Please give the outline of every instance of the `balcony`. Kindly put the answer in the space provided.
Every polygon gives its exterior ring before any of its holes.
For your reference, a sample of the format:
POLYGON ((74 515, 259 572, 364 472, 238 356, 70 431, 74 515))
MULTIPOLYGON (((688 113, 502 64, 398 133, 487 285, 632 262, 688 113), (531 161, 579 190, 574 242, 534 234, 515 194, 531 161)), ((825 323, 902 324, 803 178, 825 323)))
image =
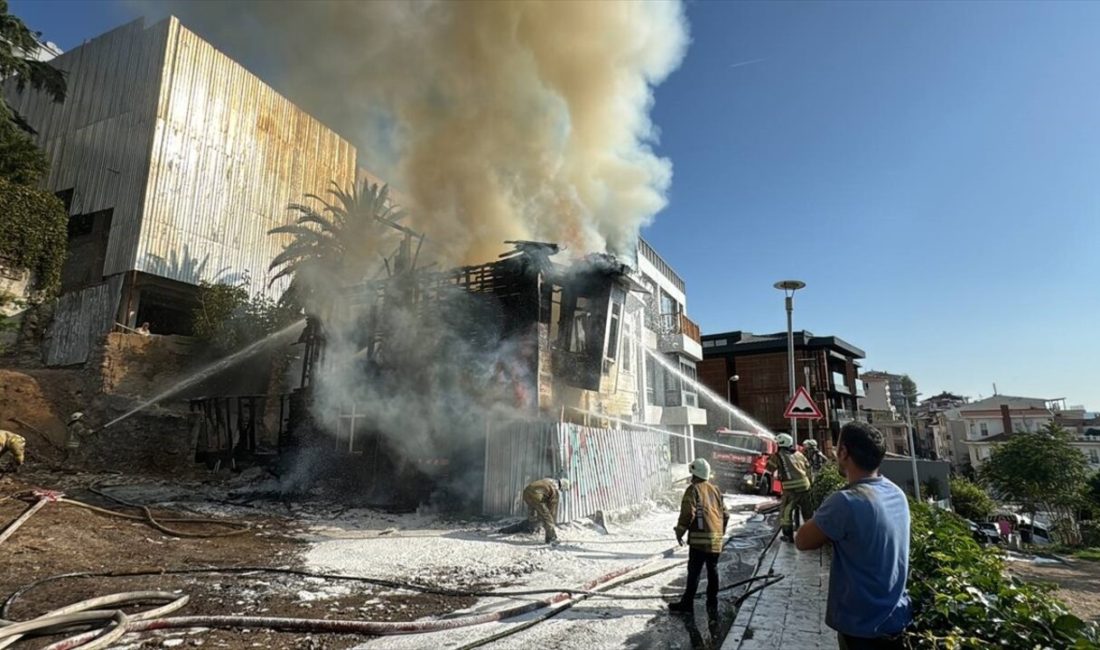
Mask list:
POLYGON ((701 335, 699 326, 688 318, 682 313, 660 314, 657 318, 658 350, 663 353, 678 353, 691 358, 697 361, 702 359, 701 335))

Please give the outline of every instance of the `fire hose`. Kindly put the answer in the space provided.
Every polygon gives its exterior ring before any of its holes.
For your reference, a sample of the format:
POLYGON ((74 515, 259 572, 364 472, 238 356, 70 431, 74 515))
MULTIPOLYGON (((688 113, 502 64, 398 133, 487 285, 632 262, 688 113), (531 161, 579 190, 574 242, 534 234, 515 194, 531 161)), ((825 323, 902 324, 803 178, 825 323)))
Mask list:
MULTIPOLYGON (((96 605, 89 605, 86 600, 23 623, 10 624, 0 629, 0 648, 10 644, 29 631, 55 630, 80 623, 114 621, 116 625, 108 630, 98 629, 69 638, 50 646, 50 650, 101 648, 127 633, 163 629, 200 627, 223 628, 262 628, 279 631, 351 633, 376 636, 433 632, 499 621, 563 603, 566 609, 579 601, 597 594, 612 597, 599 589, 609 587, 611 582, 674 552, 675 546, 638 564, 621 568, 589 581, 576 590, 528 590, 524 592, 466 592, 448 590, 463 595, 510 596, 536 592, 557 594, 549 598, 481 614, 454 618, 404 622, 313 619, 278 617, 207 615, 164 618, 160 616, 186 605, 186 596, 165 607, 129 617, 120 611, 99 610, 79 611, 96 605)), ((70 502, 57 494, 38 491, 39 500, 3 532, 8 536, 49 501, 70 502)), ((679 562, 649 573, 633 577, 625 582, 633 582, 671 569, 683 563, 679 562)), ((5 615, 13 600, 32 586, 47 581, 41 580, 11 595, 2 607, 5 615)), ((134 594, 118 594, 104 597, 113 602, 131 602, 134 594)), ((136 517, 72 501, 73 505, 85 506, 97 511, 132 518, 136 517)), ((235 567, 230 570, 269 570, 273 569, 235 567)), ((412 586, 385 580, 391 585, 406 588, 412 586)), ((624 594, 618 597, 653 597, 636 594, 624 594)), ((202 570, 179 570, 178 573, 198 572, 202 570)), ((92 599, 95 604, 104 604, 102 599, 92 599)), ((559 607, 550 616, 554 615, 564 608, 559 607)), ((379 580, 365 579, 369 582, 384 582, 379 580)), ((149 592, 144 592, 145 600, 149 599, 149 592)))

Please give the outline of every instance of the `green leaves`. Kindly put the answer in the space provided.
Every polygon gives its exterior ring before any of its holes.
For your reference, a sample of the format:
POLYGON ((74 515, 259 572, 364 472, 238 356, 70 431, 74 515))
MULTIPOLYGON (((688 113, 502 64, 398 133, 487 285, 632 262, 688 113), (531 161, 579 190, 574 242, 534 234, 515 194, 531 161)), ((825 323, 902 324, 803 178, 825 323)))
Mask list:
POLYGON ((263 296, 250 297, 246 289, 242 286, 202 282, 200 286, 199 303, 193 313, 194 336, 208 345, 215 353, 224 354, 231 353, 280 329, 297 319, 297 313, 292 309, 280 306, 270 299, 263 296))
POLYGON ((1050 594, 1050 587, 1025 583, 1005 574, 1001 552, 997 549, 980 547, 971 537, 965 522, 953 513, 932 508, 925 504, 911 503, 911 543, 909 589, 915 614, 907 639, 911 648, 952 648, 973 649, 994 647, 1013 648, 1077 648, 1084 650, 1100 650, 1100 631, 1067 612, 1064 606, 1050 594))
POLYGON ((994 512, 996 505, 982 487, 964 478, 951 478, 950 483, 950 496, 955 512, 964 518, 976 521, 982 521, 988 519, 994 512))
POLYGON ((67 230, 68 216, 61 201, 49 192, 32 187, 17 184, 0 178, 0 257, 15 267, 31 270, 36 275, 38 290, 43 297, 51 295, 57 291, 60 285, 61 271, 67 251, 67 230))

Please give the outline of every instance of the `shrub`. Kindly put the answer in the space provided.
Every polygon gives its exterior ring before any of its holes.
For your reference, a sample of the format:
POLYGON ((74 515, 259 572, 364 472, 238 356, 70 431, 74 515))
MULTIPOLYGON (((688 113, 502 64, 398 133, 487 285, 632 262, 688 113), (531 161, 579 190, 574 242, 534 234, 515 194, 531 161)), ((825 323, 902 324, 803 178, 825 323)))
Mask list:
POLYGON ((816 510, 827 497, 834 492, 845 486, 848 483, 834 463, 828 463, 816 477, 811 488, 811 492, 810 496, 812 509, 816 510))
POLYGON ((292 322, 296 317, 293 310, 280 306, 270 299, 263 296, 250 297, 246 289, 242 286, 202 282, 200 286, 199 303, 193 313, 193 333, 196 338, 206 343, 217 354, 231 353, 265 337, 292 322))
POLYGON ((950 497, 954 511, 964 518, 976 521, 986 520, 995 512, 995 504, 982 487, 964 478, 951 478, 950 483, 950 497))
POLYGON ((1005 574, 1002 556, 998 551, 982 547, 973 540, 966 523, 955 514, 912 502, 909 592, 914 606, 914 618, 908 640, 912 648, 984 648, 995 647, 1100 649, 1100 633, 1095 624, 1088 624, 1068 612, 1065 606, 1050 594, 1052 588, 1023 582, 1005 574))
POLYGON ((50 193, 37 188, 16 184, 0 178, 0 233, 5 234, 0 239, 0 261, 19 269, 27 269, 33 272, 37 279, 37 288, 44 298, 54 293, 60 288, 61 272, 67 252, 67 231, 68 215, 61 200, 50 193))

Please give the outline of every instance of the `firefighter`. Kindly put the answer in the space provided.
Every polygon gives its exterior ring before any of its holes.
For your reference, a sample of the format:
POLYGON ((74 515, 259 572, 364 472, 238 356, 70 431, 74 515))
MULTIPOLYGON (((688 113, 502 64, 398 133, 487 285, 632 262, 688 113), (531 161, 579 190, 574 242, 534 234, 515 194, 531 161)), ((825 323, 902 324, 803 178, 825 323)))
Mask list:
POLYGON ((545 478, 531 482, 525 487, 522 494, 523 499, 529 510, 528 518, 514 525, 503 528, 497 532, 506 534, 536 531, 541 523, 545 533, 545 543, 557 546, 558 542, 555 526, 561 494, 570 490, 571 482, 566 478, 545 478))
POLYGON ((796 508, 804 521, 809 519, 809 491, 811 483, 809 476, 809 464, 804 456, 796 450, 793 439, 789 434, 781 433, 775 438, 779 449, 769 460, 767 468, 776 472, 780 479, 782 487, 780 526, 783 540, 787 542, 793 542, 794 521, 793 520, 796 508))
POLYGON ((80 448, 85 439, 93 433, 83 422, 84 414, 81 412, 74 412, 70 416, 66 425, 65 454, 64 458, 66 461, 79 459, 79 455, 80 448))
POLYGON ((0 430, 0 457, 7 453, 11 453, 14 460, 14 472, 18 472, 25 459, 25 439, 21 436, 12 432, 4 430, 0 430))
POLYGON ((717 566, 723 543, 723 539, 728 519, 721 492, 710 480, 711 468, 705 459, 699 458, 690 463, 691 481, 682 498, 680 516, 674 531, 678 542, 682 547, 685 531, 688 536, 689 555, 687 580, 684 593, 680 600, 669 604, 670 612, 689 614, 693 612, 693 603, 701 571, 705 565, 707 573, 707 588, 706 603, 708 615, 712 618, 717 618, 719 581, 717 566))
POLYGON ((815 478, 828 461, 827 457, 819 450, 817 441, 811 438, 805 441, 803 445, 803 451, 811 470, 812 478, 815 478))

